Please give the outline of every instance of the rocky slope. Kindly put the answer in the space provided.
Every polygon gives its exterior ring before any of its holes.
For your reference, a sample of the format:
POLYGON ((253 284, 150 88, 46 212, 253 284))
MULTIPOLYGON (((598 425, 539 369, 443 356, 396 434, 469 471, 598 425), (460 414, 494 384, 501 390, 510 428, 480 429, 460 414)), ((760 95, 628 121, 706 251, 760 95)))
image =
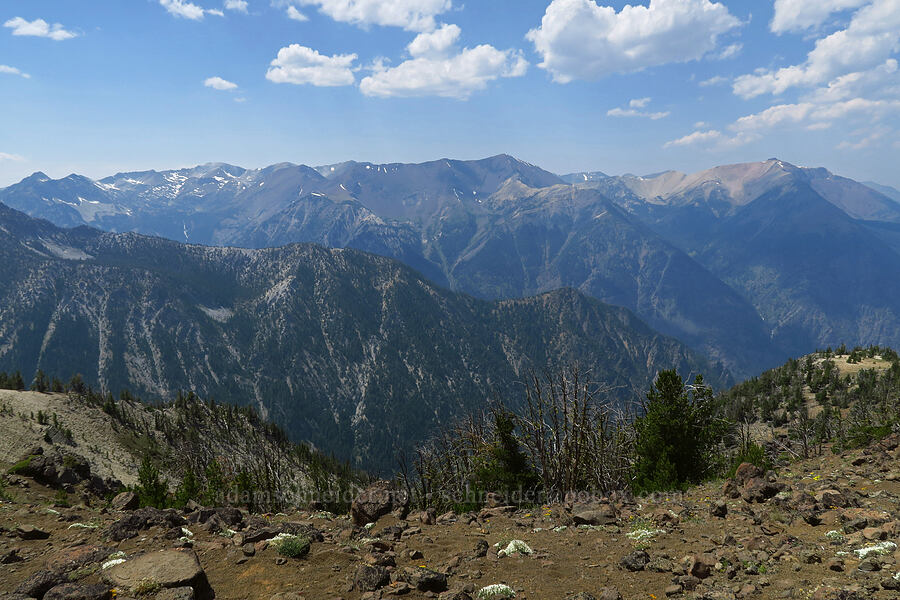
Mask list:
POLYGON ((103 503, 125 487, 137 485, 139 469, 144 459, 151 459, 173 492, 189 471, 205 483, 205 469, 214 462, 220 467, 222 479, 229 481, 241 472, 247 473, 263 493, 272 494, 260 508, 275 509, 288 505, 303 504, 328 492, 349 489, 367 480, 362 474, 351 471, 344 465, 308 448, 292 444, 282 431, 266 423, 253 413, 226 405, 211 405, 189 395, 171 403, 148 405, 131 398, 115 399, 91 392, 43 393, 0 389, 0 464, 15 465, 13 472, 54 490, 64 489, 72 502, 103 503))
POLYGON ((76 502, 73 507, 48 506, 54 491, 26 477, 6 476, 8 498, 0 504, 0 588, 13 593, 0 598, 55 600, 61 598, 107 599, 114 588, 117 598, 204 598, 256 600, 431 598, 466 600, 477 598, 635 600, 646 598, 877 600, 896 599, 900 585, 900 514, 896 511, 900 489, 900 440, 895 436, 865 449, 802 461, 768 474, 744 464, 732 480, 707 484, 683 494, 633 499, 621 496, 524 509, 496 507, 465 514, 385 513, 392 505, 368 496, 362 506, 379 511, 373 526, 359 527, 350 517, 296 509, 265 518, 231 510, 190 507, 183 511, 109 509, 76 502))
POLYGON ((660 369, 676 367, 683 373, 703 372, 709 382, 721 385, 729 377, 671 338, 656 333, 627 310, 608 306, 568 288, 531 298, 490 303, 447 291, 393 260, 354 251, 295 244, 281 249, 249 250, 192 246, 131 234, 105 234, 86 228, 65 231, 0 205, 0 277, 15 284, 0 291, 0 370, 21 370, 29 379, 38 368, 64 379, 79 371, 88 382, 115 393, 124 387, 147 399, 172 399, 178 389, 193 389, 203 397, 257 408, 263 416, 283 426, 292 437, 377 470, 392 469, 396 451, 410 448, 437 426, 478 407, 495 395, 514 403, 520 399, 519 383, 529 370, 578 360, 597 382, 618 387, 622 403, 637 399, 660 369))

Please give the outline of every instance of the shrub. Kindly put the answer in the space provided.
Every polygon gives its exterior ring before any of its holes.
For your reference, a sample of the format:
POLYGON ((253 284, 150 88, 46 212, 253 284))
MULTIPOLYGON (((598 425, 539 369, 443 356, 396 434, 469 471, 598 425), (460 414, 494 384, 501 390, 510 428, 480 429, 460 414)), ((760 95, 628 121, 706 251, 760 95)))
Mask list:
POLYGON ((11 474, 16 475, 25 473, 29 467, 31 462, 34 457, 29 455, 28 457, 16 463, 8 469, 8 473, 11 474))
POLYGON ((743 463, 748 463, 753 464, 765 471, 770 470, 773 466, 764 449, 759 445, 753 442, 748 442, 738 453, 733 459, 731 466, 725 477, 734 478, 737 468, 743 463))
POLYGON ((274 537, 271 542, 280 555, 289 558, 298 558, 304 556, 309 553, 311 544, 308 538, 300 536, 285 534, 274 537))

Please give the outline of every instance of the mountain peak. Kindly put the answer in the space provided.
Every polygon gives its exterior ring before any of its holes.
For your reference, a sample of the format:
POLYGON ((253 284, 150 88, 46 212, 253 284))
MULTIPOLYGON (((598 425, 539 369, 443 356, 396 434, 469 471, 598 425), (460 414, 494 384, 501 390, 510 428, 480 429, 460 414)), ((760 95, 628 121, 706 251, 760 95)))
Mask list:
POLYGON ((30 182, 40 182, 49 181, 51 178, 42 171, 36 171, 29 176, 23 179, 21 183, 30 182))

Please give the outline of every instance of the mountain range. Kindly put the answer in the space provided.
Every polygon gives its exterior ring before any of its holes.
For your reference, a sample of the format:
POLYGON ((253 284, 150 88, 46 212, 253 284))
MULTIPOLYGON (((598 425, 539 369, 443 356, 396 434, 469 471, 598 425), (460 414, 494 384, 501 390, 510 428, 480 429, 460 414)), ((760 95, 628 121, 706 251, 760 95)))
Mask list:
POLYGON ((273 249, 244 249, 192 245, 131 233, 114 234, 83 226, 67 230, 0 204, 0 277, 6 283, 0 291, 0 371, 21 370, 28 377, 38 369, 62 378, 80 372, 88 382, 115 393, 126 388, 146 399, 171 400, 179 389, 192 390, 206 398, 255 407, 295 438, 377 472, 391 470, 397 450, 409 450, 441 425, 480 407, 493 396, 514 404, 522 398, 520 386, 531 370, 578 362, 595 382, 614 387, 613 398, 623 403, 636 401, 660 369, 675 367, 685 373, 703 373, 714 386, 729 384, 730 376, 676 340, 655 332, 627 309, 609 306, 568 287, 529 298, 488 302, 442 288, 396 260, 350 249, 334 249, 312 244, 295 244, 273 249))
POLYGON ((803 168, 778 160, 718 167, 692 175, 669 171, 647 176, 610 176, 598 171, 558 176, 508 155, 473 161, 440 160, 419 164, 342 163, 314 168, 284 163, 251 170, 224 164, 210 164, 187 169, 122 173, 96 181, 75 174, 56 181, 39 172, 0 192, 0 202, 65 228, 85 224, 112 232, 134 232, 205 245, 264 248, 308 241, 335 248, 352 248, 400 260, 436 284, 486 300, 515 299, 570 286, 600 301, 629 308, 656 330, 679 339, 740 376, 756 373, 790 356, 840 342, 900 344, 900 303, 894 289, 900 258, 900 204, 880 190, 817 168, 803 168))

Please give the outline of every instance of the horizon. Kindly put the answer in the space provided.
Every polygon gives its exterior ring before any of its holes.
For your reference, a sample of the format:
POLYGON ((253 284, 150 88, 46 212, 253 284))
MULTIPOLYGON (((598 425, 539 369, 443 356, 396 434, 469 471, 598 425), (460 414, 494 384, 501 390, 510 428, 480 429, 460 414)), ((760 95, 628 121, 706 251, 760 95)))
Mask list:
POLYGON ((335 164, 350 159, 374 163, 419 163, 444 157, 467 159, 506 153, 555 173, 595 171, 614 173, 696 172, 714 165, 751 162, 776 155, 796 165, 819 166, 853 179, 900 187, 900 175, 893 167, 898 149, 900 13, 889 0, 860 0, 813 8, 788 0, 748 6, 736 0, 645 0, 630 7, 623 0, 530 0, 471 6, 449 0, 408 0, 389 12, 370 0, 149 0, 129 3, 101 0, 84 7, 58 0, 36 0, 25 6, 9 6, 0 15, 0 109, 8 116, 0 142, 0 186, 8 186, 38 170, 57 178, 73 172, 97 179, 110 173, 219 162, 257 168, 278 162, 335 164), (837 60, 851 47, 860 48, 851 61, 837 60))
POLYGON ((370 164, 379 166, 402 165, 420 165, 445 161, 468 162, 477 162, 505 156, 541 169, 557 176, 562 177, 584 173, 594 173, 601 172, 608 177, 634 177, 650 179, 663 174, 674 172, 686 175, 690 175, 717 168, 749 164, 758 164, 773 161, 781 162, 800 169, 826 168, 834 176, 849 178, 864 184, 872 183, 895 189, 894 186, 877 181, 865 180, 858 180, 826 167, 797 164, 774 156, 763 160, 734 163, 710 165, 691 172, 687 172, 671 169, 656 172, 638 173, 632 172, 612 173, 603 169, 588 169, 565 172, 552 171, 539 164, 529 163, 507 152, 494 155, 470 159, 461 159, 446 156, 423 161, 411 162, 384 162, 378 163, 353 159, 327 164, 307 164, 282 161, 264 165, 249 167, 243 165, 219 161, 212 161, 176 167, 120 171, 93 176, 74 172, 56 176, 39 169, 8 185, 0 185, 0 189, 13 186, 29 178, 41 174, 56 182, 73 176, 86 177, 95 182, 121 175, 145 172, 168 172, 197 169, 201 167, 224 166, 234 167, 248 171, 257 171, 278 165, 285 165, 310 168, 317 171, 323 168, 346 164, 370 164))

